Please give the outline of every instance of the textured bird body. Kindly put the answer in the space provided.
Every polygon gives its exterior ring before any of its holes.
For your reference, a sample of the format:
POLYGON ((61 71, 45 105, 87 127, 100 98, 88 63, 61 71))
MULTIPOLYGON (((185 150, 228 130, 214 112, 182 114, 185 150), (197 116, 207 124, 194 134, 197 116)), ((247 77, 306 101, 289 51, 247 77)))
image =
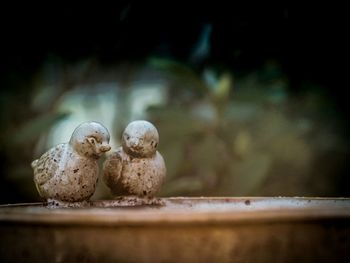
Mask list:
POLYGON ((60 144, 52 148, 45 153, 38 159, 33 161, 31 165, 34 171, 34 181, 40 196, 45 199, 60 203, 65 202, 80 202, 88 200, 94 193, 99 174, 99 170, 97 160, 104 152, 110 150, 109 141, 109 133, 107 129, 99 123, 95 122, 88 122, 80 125, 76 128, 71 137, 69 143, 60 144))
POLYGON ((34 176, 34 180, 39 194, 44 198, 52 198, 63 201, 72 202, 82 201, 90 198, 94 193, 98 177, 98 165, 96 160, 79 155, 67 142, 56 146, 44 154, 37 160, 33 162, 34 176))
POLYGON ((122 146, 106 158, 103 169, 104 173, 104 180, 106 184, 110 189, 113 195, 135 195, 141 197, 154 197, 161 187, 166 175, 166 168, 162 155, 156 150, 159 143, 159 135, 157 130, 154 125, 146 121, 141 120, 131 122, 125 129, 122 136, 122 146))
POLYGON ((122 147, 120 147, 108 157, 104 164, 104 178, 107 185, 110 188, 113 195, 132 195, 153 197, 160 189, 165 178, 166 170, 165 164, 163 158, 157 151, 153 156, 144 158, 134 158, 125 152, 122 147))

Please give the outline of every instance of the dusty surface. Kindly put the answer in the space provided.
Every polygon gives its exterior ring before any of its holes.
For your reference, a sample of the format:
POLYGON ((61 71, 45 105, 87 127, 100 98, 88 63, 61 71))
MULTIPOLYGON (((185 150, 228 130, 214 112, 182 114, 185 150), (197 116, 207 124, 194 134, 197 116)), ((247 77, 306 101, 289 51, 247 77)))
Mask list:
POLYGON ((23 205, 11 206, 4 205, 0 206, 0 221, 8 218, 15 220, 37 220, 41 222, 57 223, 72 222, 84 224, 93 222, 97 224, 103 224, 107 222, 113 224, 134 223, 140 224, 161 222, 166 223, 186 222, 190 224, 198 222, 215 222, 219 223, 225 221, 256 221, 303 220, 307 218, 311 219, 320 217, 324 218, 339 217, 350 217, 350 199, 338 198, 329 199, 321 198, 285 198, 281 197, 271 198, 248 197, 244 198, 188 198, 184 197, 172 198, 142 198, 134 196, 118 197, 113 200, 104 200, 89 202, 87 206, 78 208, 70 207, 58 209, 49 209, 46 203, 38 203, 30 205, 23 205))
POLYGON ((123 197, 118 197, 114 198, 114 200, 97 201, 91 204, 95 207, 115 208, 122 207, 137 208, 141 208, 146 209, 147 207, 158 206, 164 206, 166 205, 165 201, 162 198, 150 197, 126 196, 121 196, 123 197))
POLYGON ((157 262, 348 262, 348 252, 350 248, 350 199, 292 198, 162 198, 163 205, 142 204, 138 198, 129 197, 125 199, 109 200, 93 202, 90 208, 73 208, 47 209, 42 203, 0 206, 0 256, 3 262, 157 262))

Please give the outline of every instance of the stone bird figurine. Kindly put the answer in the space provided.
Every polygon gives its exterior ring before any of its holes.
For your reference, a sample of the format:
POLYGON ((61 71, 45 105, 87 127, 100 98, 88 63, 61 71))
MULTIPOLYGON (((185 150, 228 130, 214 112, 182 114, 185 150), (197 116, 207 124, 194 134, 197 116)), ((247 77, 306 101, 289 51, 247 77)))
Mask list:
POLYGON ((98 178, 99 170, 97 161, 102 154, 110 150, 109 142, 110 138, 108 130, 101 124, 97 122, 86 122, 79 125, 74 131, 70 139, 69 143, 60 144, 52 148, 45 153, 38 159, 33 161, 31 165, 34 171, 34 181, 37 189, 41 197, 47 199, 50 205, 57 206, 74 206, 71 202, 80 202, 87 201, 94 193, 98 178))
POLYGON ((133 195, 139 197, 148 197, 150 200, 159 191, 166 175, 166 167, 162 156, 157 150, 159 139, 158 132, 154 125, 147 121, 139 120, 130 123, 125 129, 122 136, 122 146, 118 148, 115 152, 108 156, 103 166, 104 178, 105 183, 110 189, 113 195, 117 196, 126 195, 133 195))

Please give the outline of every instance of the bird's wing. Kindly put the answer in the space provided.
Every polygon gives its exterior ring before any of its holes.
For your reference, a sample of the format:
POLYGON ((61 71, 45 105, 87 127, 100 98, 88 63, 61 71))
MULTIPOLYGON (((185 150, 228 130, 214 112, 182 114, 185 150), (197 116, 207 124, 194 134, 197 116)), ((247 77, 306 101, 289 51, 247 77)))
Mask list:
POLYGON ((106 184, 112 191, 114 191, 113 189, 117 188, 118 182, 121 176, 122 169, 123 165, 122 157, 119 151, 116 151, 107 157, 106 161, 104 162, 103 169, 103 177, 106 184))
POLYGON ((34 170, 34 180, 37 185, 42 185, 44 184, 54 176, 56 172, 59 167, 59 161, 61 157, 64 144, 60 144, 62 145, 56 145, 58 146, 52 148, 41 156, 39 159, 32 162, 32 166, 34 170))

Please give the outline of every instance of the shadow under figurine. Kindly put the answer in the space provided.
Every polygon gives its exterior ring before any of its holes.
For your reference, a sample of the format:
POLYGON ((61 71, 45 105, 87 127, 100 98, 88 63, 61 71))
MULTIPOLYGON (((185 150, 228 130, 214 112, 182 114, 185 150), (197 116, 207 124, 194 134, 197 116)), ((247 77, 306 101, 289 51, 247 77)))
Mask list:
POLYGON ((34 181, 37 189, 41 197, 47 199, 49 207, 59 206, 68 207, 80 207, 88 204, 88 200, 94 193, 99 174, 99 170, 97 161, 102 154, 112 149, 109 145, 110 136, 108 130, 101 124, 97 122, 86 122, 79 125, 74 131, 70 139, 69 143, 60 144, 52 148, 41 156, 39 159, 33 161, 31 165, 34 170, 34 181))
POLYGON ((161 204, 160 199, 153 198, 160 189, 166 176, 166 167, 162 156, 157 150, 159 139, 158 132, 154 125, 147 121, 139 120, 130 123, 125 129, 122 136, 122 146, 108 156, 103 166, 104 178, 105 183, 110 189, 113 195, 119 197, 119 201, 116 205, 127 206, 149 204, 161 204))

